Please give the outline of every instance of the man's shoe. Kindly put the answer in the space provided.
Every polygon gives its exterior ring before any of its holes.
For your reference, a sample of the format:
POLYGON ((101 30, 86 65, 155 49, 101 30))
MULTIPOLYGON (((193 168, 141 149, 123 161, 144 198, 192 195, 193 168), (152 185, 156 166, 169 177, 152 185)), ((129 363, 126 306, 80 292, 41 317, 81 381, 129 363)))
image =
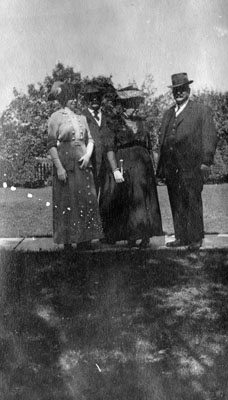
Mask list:
POLYGON ((139 245, 139 248, 142 249, 147 248, 149 246, 150 242, 150 238, 148 237, 144 237, 139 245))
POLYGON ((202 240, 198 240, 200 241, 193 242, 189 244, 188 249, 191 251, 195 251, 199 250, 202 245, 202 240))
POLYGON ((92 249, 91 242, 81 242, 77 244, 77 250, 81 251, 86 250, 90 250, 92 249))
POLYGON ((72 248, 72 244, 64 244, 64 251, 66 252, 70 252, 71 251, 73 247, 72 248))
POLYGON ((174 248, 177 247, 183 247, 187 245, 186 242, 183 241, 179 239, 177 239, 171 242, 166 243, 166 247, 174 248))

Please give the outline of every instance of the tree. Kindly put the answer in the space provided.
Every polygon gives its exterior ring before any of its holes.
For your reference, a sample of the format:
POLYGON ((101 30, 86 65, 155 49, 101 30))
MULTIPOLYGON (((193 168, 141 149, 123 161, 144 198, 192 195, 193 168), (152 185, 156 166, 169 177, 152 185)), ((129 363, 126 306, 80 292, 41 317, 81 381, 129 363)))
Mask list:
POLYGON ((154 86, 154 79, 153 75, 149 73, 150 74, 146 74, 145 78, 141 86, 141 90, 142 90, 145 96, 146 102, 151 104, 153 101, 156 90, 156 89, 154 86))
MULTIPOLYGON (((14 99, 2 114, 0 130, 0 142, 1 150, 0 159, 1 181, 7 180, 9 184, 20 186, 37 186, 41 184, 36 172, 37 162, 37 157, 46 157, 47 129, 47 123, 49 116, 60 106, 55 102, 47 102, 47 96, 54 81, 59 80, 65 82, 77 83, 82 92, 88 81, 96 82, 100 86, 108 90, 112 85, 112 76, 107 77, 100 75, 91 79, 87 76, 82 78, 80 72, 74 72, 73 67, 65 67, 60 61, 54 68, 51 75, 47 75, 44 80, 36 85, 30 83, 27 88, 27 93, 21 93, 15 87, 13 90, 14 99)), ((192 95, 198 99, 198 100, 212 107, 219 138, 219 143, 216 155, 216 164, 213 170, 214 181, 228 180, 228 93, 221 93, 214 91, 203 90, 192 95)), ((162 117, 165 111, 173 102, 172 94, 170 91, 161 96, 155 96, 156 92, 154 85, 154 79, 151 74, 147 74, 142 84, 141 88, 145 97, 145 102, 142 107, 142 112, 145 118, 146 124, 151 136, 152 144, 155 151, 159 148, 159 133, 162 117)), ((83 96, 79 96, 79 104, 82 109, 84 105, 83 96)))
POLYGON ((212 91, 210 91, 206 89, 205 90, 196 92, 193 96, 199 101, 210 106, 212 108, 213 112, 214 119, 216 126, 218 134, 219 139, 225 139, 228 143, 228 92, 224 93, 219 92, 211 90, 212 91))
POLYGON ((173 102, 173 100, 170 92, 156 97, 155 95, 156 91, 154 84, 154 79, 152 74, 147 74, 142 84, 141 89, 145 97, 145 101, 142 108, 146 122, 146 126, 150 134, 152 145, 155 152, 158 150, 159 142, 159 134, 162 117, 165 111, 173 102))
POLYGON ((211 90, 211 91, 206 89, 202 91, 195 93, 194 97, 199 101, 210 106, 212 110, 219 140, 215 156, 214 164, 212 168, 212 174, 210 179, 214 182, 228 182, 228 92, 223 93, 211 90))
MULTIPOLYGON (((60 107, 56 102, 49 102, 47 98, 54 81, 59 80, 63 82, 70 82, 78 84, 79 90, 83 90, 86 83, 92 80, 87 77, 82 80, 80 72, 75 72, 73 68, 68 66, 66 68, 60 61, 54 68, 51 75, 45 77, 43 82, 39 82, 37 85, 29 84, 27 88, 27 93, 20 93, 15 87, 13 91, 14 98, 6 109, 2 114, 0 138, 1 146, 1 181, 6 180, 11 184, 18 186, 40 186, 43 182, 39 182, 39 177, 36 172, 37 168, 37 157, 47 157, 46 149, 47 143, 47 122, 50 115, 60 107)), ((104 87, 113 83, 110 77, 99 76, 91 79, 99 84, 104 87)), ((81 97, 78 102, 83 108, 83 102, 81 97)))
POLYGON ((47 131, 47 121, 52 112, 59 107, 56 103, 47 101, 47 96, 54 81, 58 80, 76 83, 81 83, 81 76, 79 72, 75 73, 72 67, 64 67, 62 63, 58 63, 53 70, 51 76, 46 76, 43 83, 38 83, 36 88, 34 84, 28 84, 27 93, 21 93, 16 89, 13 90, 14 98, 2 115, 1 152, 1 158, 5 161, 5 165, 3 175, 7 177, 7 181, 14 185, 31 186, 35 186, 40 185, 39 179, 36 175, 36 168, 37 164, 36 157, 46 157, 47 131))

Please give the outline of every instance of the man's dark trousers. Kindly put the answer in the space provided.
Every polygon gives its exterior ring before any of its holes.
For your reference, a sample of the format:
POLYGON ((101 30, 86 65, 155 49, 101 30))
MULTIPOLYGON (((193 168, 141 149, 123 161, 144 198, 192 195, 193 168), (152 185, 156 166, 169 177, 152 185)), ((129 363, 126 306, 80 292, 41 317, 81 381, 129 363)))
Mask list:
POLYGON ((178 176, 174 176, 166 181, 172 214, 175 234, 175 238, 186 244, 202 240, 204 236, 203 215, 202 195, 201 197, 203 186, 203 180, 198 178, 201 177, 201 172, 199 171, 197 180, 192 181, 182 177, 178 173, 178 176))

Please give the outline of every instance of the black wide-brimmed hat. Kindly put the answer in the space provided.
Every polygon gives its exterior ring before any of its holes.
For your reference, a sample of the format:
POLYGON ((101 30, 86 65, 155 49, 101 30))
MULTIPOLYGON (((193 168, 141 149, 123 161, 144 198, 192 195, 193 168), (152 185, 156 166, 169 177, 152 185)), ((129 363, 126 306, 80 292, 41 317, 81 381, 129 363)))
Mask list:
POLYGON ((94 94, 96 94, 100 96, 102 96, 108 93, 112 92, 112 93, 116 92, 116 91, 112 84, 108 83, 100 83, 94 82, 90 82, 88 83, 87 83, 82 91, 82 94, 85 96, 90 96, 94 94))
POLYGON ((62 91, 62 87, 64 83, 65 82, 59 81, 55 81, 57 82, 54 82, 48 95, 48 100, 56 100, 58 96, 59 96, 62 91))
POLYGON ((60 97, 63 92, 73 99, 74 98, 76 98, 79 92, 80 88, 79 84, 75 83, 64 82, 60 81, 55 81, 57 82, 54 82, 48 95, 48 100, 56 100, 60 97))
POLYGON ((184 72, 182 73, 173 74, 171 77, 172 85, 168 86, 170 88, 174 88, 182 86, 188 84, 190 84, 194 82, 193 80, 189 80, 188 77, 187 73, 184 72))
POLYGON ((117 92, 119 99, 125 101, 123 100, 136 99, 144 99, 145 96, 144 95, 142 91, 138 89, 135 85, 132 85, 125 87, 118 90, 117 92))
POLYGON ((89 83, 87 84, 86 84, 82 91, 82 94, 87 95, 98 93, 96 94, 101 93, 101 87, 97 84, 93 83, 89 83))

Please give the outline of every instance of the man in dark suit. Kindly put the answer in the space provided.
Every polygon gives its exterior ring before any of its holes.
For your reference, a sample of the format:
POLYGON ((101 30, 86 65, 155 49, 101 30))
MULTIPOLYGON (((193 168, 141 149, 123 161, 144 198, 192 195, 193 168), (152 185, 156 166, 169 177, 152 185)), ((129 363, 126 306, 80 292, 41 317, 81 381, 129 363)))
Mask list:
POLYGON ((176 104, 166 111, 163 118, 161 126, 160 145, 160 152, 157 169, 157 177, 166 181, 173 218, 175 237, 175 241, 166 244, 169 247, 188 246, 189 250, 198 250, 202 244, 204 235, 203 216, 202 197, 203 183, 210 173, 210 167, 213 161, 217 143, 217 136, 215 127, 212 116, 212 110, 208 107, 194 100, 189 100, 190 92, 190 84, 194 81, 190 80, 185 72, 172 75, 172 83, 171 87, 176 104))
POLYGON ((104 143, 106 142, 106 138, 109 133, 109 129, 108 122, 106 117, 102 111, 101 107, 102 99, 104 95, 106 90, 98 85, 92 82, 87 84, 84 90, 83 94, 87 104, 87 108, 82 112, 86 117, 90 130, 90 132, 95 143, 94 150, 91 159, 92 164, 93 168, 95 185, 99 197, 99 191, 102 178, 105 168, 106 158, 109 161, 116 183, 120 183, 124 181, 124 179, 121 173, 117 167, 117 164, 114 151, 110 151, 104 156, 104 143))

